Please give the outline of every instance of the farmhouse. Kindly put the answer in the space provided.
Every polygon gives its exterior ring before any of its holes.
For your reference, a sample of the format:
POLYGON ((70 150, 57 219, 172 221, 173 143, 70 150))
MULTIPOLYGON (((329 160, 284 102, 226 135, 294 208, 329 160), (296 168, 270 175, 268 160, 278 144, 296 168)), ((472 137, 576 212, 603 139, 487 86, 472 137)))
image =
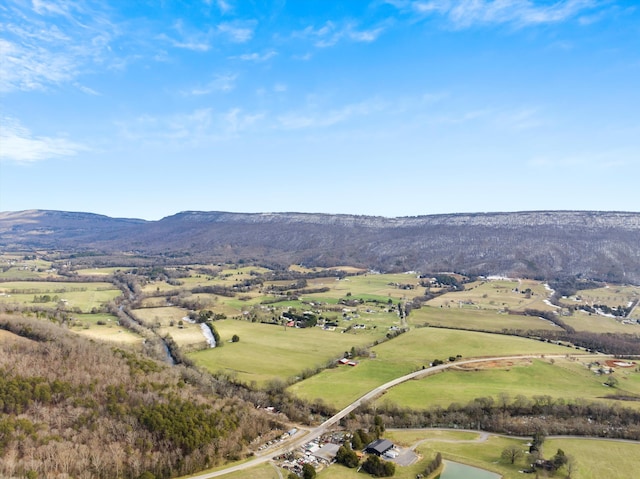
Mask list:
POLYGON ((372 442, 365 448, 365 452, 369 454, 375 454, 379 456, 383 455, 385 453, 394 447, 394 444, 390 441, 386 439, 379 439, 372 442))

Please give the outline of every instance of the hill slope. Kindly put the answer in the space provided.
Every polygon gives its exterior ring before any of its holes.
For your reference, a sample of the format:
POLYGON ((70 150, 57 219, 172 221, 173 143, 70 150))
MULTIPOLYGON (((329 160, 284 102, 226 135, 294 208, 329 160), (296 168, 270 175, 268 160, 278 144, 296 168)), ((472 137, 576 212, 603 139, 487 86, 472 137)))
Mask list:
POLYGON ((351 264, 388 271, 397 270, 441 271, 450 270, 481 274, 515 274, 547 278, 578 275, 604 280, 640 283, 640 213, 618 212, 543 211, 535 212, 456 214, 393 218, 363 216, 293 213, 242 214, 238 213, 187 211, 152 222, 132 219, 116 219, 92 214, 34 210, 0 214, 0 249, 50 249, 74 251, 96 251, 108 253, 127 251, 140 254, 169 256, 189 254, 195 261, 234 261, 248 259, 282 265, 294 263, 323 266, 351 264))

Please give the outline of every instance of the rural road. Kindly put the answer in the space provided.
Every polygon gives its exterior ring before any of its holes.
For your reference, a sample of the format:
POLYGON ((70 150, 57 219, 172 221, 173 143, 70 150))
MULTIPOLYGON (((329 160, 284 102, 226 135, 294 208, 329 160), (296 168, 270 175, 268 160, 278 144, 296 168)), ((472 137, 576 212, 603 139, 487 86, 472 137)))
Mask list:
POLYGON ((420 379, 440 372, 452 367, 485 362, 507 360, 553 358, 565 358, 567 354, 557 355, 537 355, 523 355, 501 356, 462 360, 422 369, 397 378, 373 389, 318 426, 312 429, 306 434, 299 433, 279 447, 240 464, 216 471, 188 476, 184 476, 193 479, 208 479, 251 468, 270 461, 276 456, 295 449, 321 436, 342 419, 363 404, 374 399, 391 388, 409 380, 420 379))

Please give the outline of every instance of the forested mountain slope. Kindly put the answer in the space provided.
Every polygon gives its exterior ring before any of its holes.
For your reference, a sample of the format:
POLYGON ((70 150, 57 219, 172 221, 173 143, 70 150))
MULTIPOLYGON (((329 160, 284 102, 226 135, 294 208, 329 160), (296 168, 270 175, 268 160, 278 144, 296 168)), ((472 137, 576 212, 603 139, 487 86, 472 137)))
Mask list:
POLYGON ((530 212, 455 214, 392 218, 365 216, 294 213, 271 213, 253 214, 187 211, 155 221, 111 218, 93 214, 35 210, 31 211, 0 213, 0 249, 36 249, 107 253, 124 252, 168 258, 189 255, 193 261, 213 262, 246 260, 283 265, 301 263, 311 266, 356 265, 386 271, 418 270, 423 272, 438 271, 460 271, 465 273, 523 275, 547 279, 575 275, 604 280, 640 283, 640 213, 623 212, 548 211, 530 212))

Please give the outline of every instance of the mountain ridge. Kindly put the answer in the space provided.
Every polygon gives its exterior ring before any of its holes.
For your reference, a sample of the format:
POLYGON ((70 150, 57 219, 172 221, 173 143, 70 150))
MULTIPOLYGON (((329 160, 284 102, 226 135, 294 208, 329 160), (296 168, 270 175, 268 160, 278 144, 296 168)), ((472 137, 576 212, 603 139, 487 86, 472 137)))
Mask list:
POLYGON ((350 264, 383 271, 460 271, 472 274, 516 274, 548 279, 559 276, 578 276, 614 281, 640 283, 640 213, 619 211, 542 211, 440 214, 390 218, 379 216, 315 213, 240 213, 217 211, 184 211, 153 221, 129 218, 115 218, 89 213, 48 210, 28 210, 17 212, 0 212, 0 249, 53 249, 63 251, 95 251, 107 254, 125 252, 164 257, 188 253, 195 261, 218 262, 245 260, 284 266, 295 263, 319 266, 350 264))

